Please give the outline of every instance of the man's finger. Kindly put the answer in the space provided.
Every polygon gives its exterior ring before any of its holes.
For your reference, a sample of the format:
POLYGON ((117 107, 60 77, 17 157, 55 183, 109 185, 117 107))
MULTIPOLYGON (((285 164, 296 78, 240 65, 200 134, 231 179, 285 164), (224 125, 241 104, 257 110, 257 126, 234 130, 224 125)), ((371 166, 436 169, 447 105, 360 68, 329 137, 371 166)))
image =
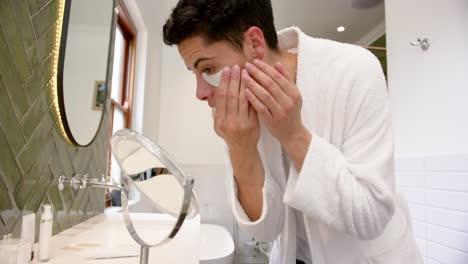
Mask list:
POLYGON ((215 120, 225 119, 226 117, 226 96, 230 78, 231 72, 229 67, 226 67, 223 72, 222 74, 222 78, 219 87, 215 89, 216 107, 215 120))
MULTIPOLYGON (((263 87, 270 93, 277 103, 281 104, 286 98, 288 96, 283 91, 271 76, 268 75, 269 72, 265 72, 261 69, 255 65, 247 62, 245 66, 248 71, 249 75, 259 84, 263 87)), ((277 71, 273 69, 275 72, 277 71)), ((280 75, 279 73, 276 74, 280 75)))
POLYGON ((289 92, 290 94, 292 88, 292 84, 290 80, 289 75, 286 71, 282 66, 280 63, 276 64, 275 67, 270 66, 270 65, 263 61, 259 60, 255 59, 257 60, 254 60, 254 65, 256 66, 263 72, 273 80, 282 90, 285 94, 289 95, 289 92))
POLYGON ((275 64, 275 69, 283 75, 288 81, 292 81, 290 75, 284 68, 282 64, 278 62, 278 63, 275 64))
POLYGON ((255 110, 265 121, 270 122, 272 119, 272 115, 269 110, 255 95, 250 89, 246 89, 245 92, 248 99, 252 106, 255 110))
POLYGON ((228 119, 237 118, 239 113, 239 99, 240 77, 240 69, 238 65, 234 65, 231 70, 231 76, 227 92, 227 108, 226 118, 228 119))
POLYGON ((252 120, 254 122, 258 122, 258 115, 254 107, 250 104, 249 103, 248 110, 249 120, 252 120))
POLYGON ((263 107, 267 108, 274 115, 280 114, 282 111, 281 107, 271 94, 263 87, 259 84, 246 72, 245 72, 242 77, 243 80, 247 89, 253 94, 254 98, 247 93, 246 94, 249 101, 255 108, 258 113, 261 114, 263 113, 263 107), (255 101, 255 106, 254 104, 255 101))
MULTIPOLYGON (((243 80, 241 80, 239 96, 239 116, 241 119, 242 120, 247 120, 249 115, 249 103, 247 98, 245 94, 245 88, 246 90, 245 83, 243 80)), ((244 68, 242 71, 242 74, 245 74, 246 70, 244 68)))

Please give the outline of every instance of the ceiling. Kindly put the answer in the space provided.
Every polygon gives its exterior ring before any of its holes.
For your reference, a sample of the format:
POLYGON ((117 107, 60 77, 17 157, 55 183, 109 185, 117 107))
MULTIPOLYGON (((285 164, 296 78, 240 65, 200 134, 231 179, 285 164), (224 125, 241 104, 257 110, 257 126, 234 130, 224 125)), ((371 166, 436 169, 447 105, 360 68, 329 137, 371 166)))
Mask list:
POLYGON ((351 7, 352 0, 272 0, 276 26, 277 30, 283 29, 292 26, 297 26, 301 28, 303 32, 314 37, 333 39, 340 42, 355 43, 380 24, 384 23, 385 17, 384 4, 382 3, 372 9, 362 10, 356 10, 351 7), (343 32, 338 32, 336 28, 343 25, 347 29, 343 32))

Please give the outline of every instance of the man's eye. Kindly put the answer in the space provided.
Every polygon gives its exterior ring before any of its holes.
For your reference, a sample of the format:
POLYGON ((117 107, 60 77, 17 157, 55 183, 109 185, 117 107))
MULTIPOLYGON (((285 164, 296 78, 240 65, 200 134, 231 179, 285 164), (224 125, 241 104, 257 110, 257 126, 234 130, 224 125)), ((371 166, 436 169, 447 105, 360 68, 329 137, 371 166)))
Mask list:
POLYGON ((211 74, 213 72, 213 68, 209 67, 211 68, 206 68, 202 71, 207 74, 211 74))

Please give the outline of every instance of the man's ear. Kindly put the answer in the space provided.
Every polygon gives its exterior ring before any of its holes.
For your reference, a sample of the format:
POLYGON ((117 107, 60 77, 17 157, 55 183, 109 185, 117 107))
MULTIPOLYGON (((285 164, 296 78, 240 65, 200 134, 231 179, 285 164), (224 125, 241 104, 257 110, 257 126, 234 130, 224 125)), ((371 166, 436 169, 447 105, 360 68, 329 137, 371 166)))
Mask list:
POLYGON ((244 34, 244 53, 250 57, 254 59, 258 59, 263 60, 265 56, 266 48, 266 43, 263 32, 261 29, 255 26, 251 26, 244 34))

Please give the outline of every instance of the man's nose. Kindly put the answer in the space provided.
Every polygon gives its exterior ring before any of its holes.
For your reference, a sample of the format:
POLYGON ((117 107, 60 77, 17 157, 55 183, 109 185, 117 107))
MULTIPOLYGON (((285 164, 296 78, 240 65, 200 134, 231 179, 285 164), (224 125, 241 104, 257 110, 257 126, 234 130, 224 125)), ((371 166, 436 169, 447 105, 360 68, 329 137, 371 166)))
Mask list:
POLYGON ((209 100, 213 93, 213 90, 211 86, 202 78, 198 76, 197 77, 197 87, 196 96, 199 100, 204 101, 205 101, 209 100))

